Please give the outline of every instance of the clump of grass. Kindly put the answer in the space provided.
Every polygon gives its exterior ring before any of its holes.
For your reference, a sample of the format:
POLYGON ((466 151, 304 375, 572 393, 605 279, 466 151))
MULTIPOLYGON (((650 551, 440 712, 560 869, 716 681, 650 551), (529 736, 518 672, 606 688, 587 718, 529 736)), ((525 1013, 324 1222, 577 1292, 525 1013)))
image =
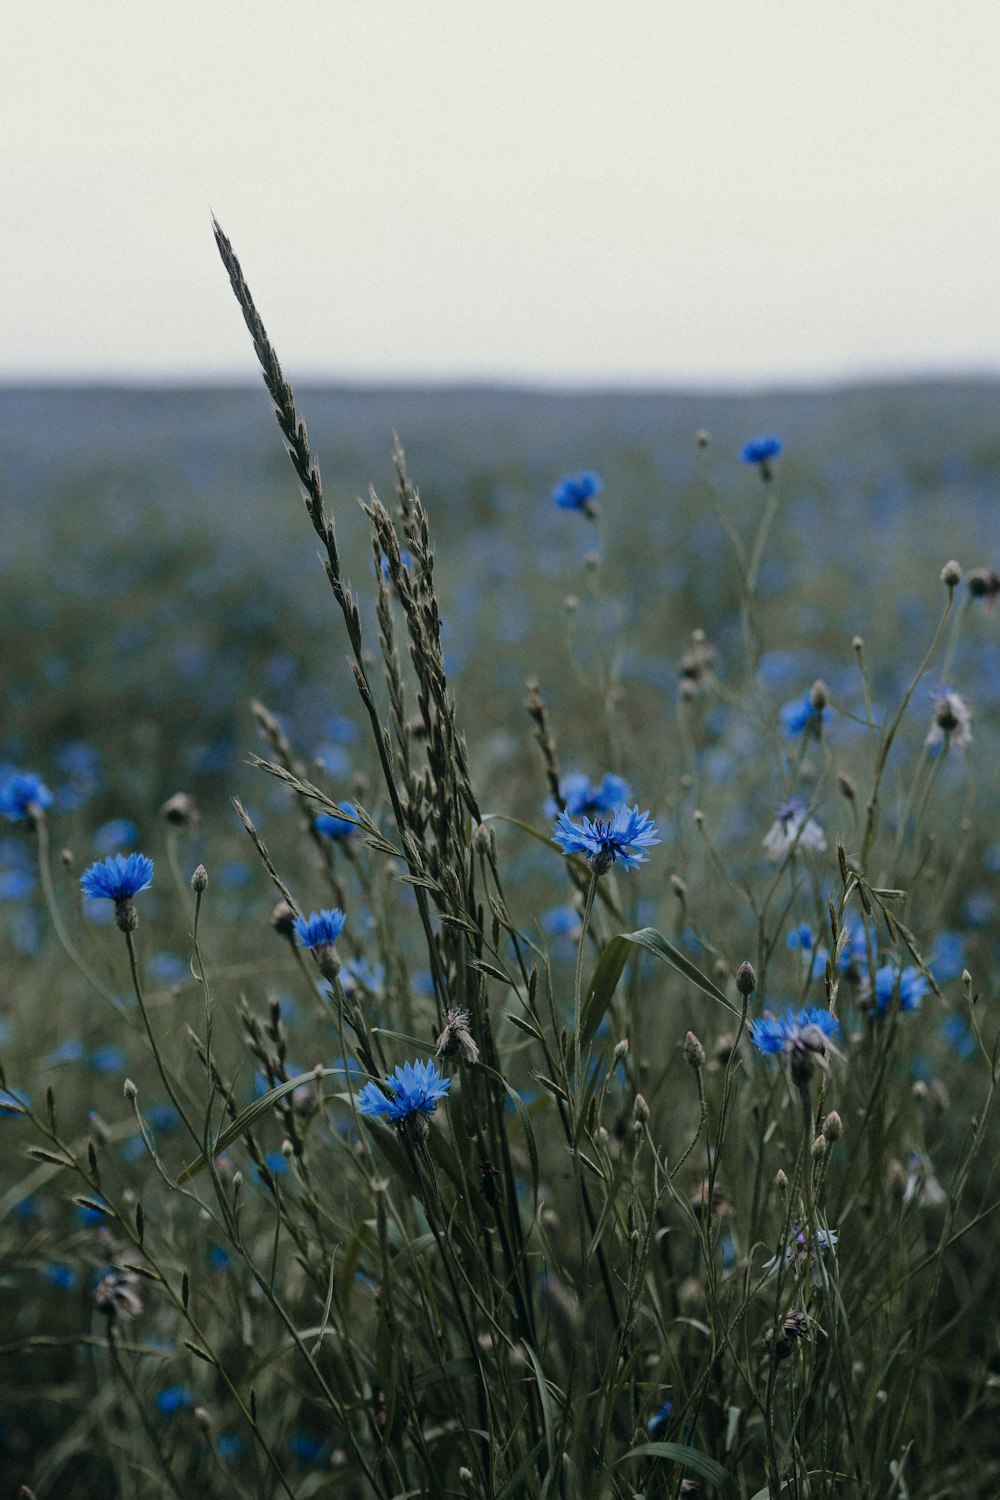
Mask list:
MULTIPOLYGON (((982 1311, 991 1290, 999 1033, 982 999, 985 947, 940 946, 977 830, 959 816, 977 743, 951 676, 983 588, 964 589, 956 563, 942 570, 943 603, 893 705, 884 707, 860 638, 781 709, 760 672, 771 627, 761 581, 782 503, 781 443, 770 437, 746 445, 757 518, 743 526, 714 487, 704 439, 704 508, 722 517, 733 548, 737 630, 698 630, 682 660, 669 755, 644 754, 621 673, 629 602, 616 599, 597 551, 588 556, 565 651, 590 715, 568 742, 546 685, 529 682, 524 732, 536 740, 537 818, 485 803, 447 667, 430 520, 397 442, 392 505, 369 492, 370 599, 348 581, 311 440, 227 237, 215 239, 248 328, 316 538, 371 738, 371 773, 341 794, 299 754, 279 715, 257 702, 260 782, 285 796, 280 820, 236 802, 240 824, 274 896, 253 915, 277 959, 220 952, 211 858, 184 877, 185 843, 198 825, 188 798, 164 806, 174 911, 165 915, 167 876, 137 849, 85 870, 52 870, 49 789, 29 771, 5 779, 0 806, 34 841, 65 987, 102 1001, 129 1060, 112 1119, 84 1111, 79 1090, 0 1075, 0 1101, 32 1163, 0 1202, 21 1225, 0 1270, 12 1287, 40 1274, 75 1298, 63 1332, 18 1326, 0 1348, 42 1407, 61 1358, 73 1358, 72 1421, 14 1477, 37 1493, 330 1495, 533 1496, 927 1497, 995 1491, 995 1349, 982 1311), (141 952, 145 922, 188 935, 189 969, 166 989, 149 993, 141 952), (533 860, 565 891, 559 923, 541 920, 533 860), (114 914, 104 943, 73 907, 81 890, 114 914), (911 726, 928 675, 940 682, 925 724, 911 726)), ((586 470, 554 491, 561 525, 595 524, 600 481, 586 470)))

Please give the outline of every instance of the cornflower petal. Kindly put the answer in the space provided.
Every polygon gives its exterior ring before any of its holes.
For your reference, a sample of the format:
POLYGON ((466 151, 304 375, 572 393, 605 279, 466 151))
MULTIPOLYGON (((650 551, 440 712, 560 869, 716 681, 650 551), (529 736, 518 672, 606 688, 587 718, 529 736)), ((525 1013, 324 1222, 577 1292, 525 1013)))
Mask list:
POLYGON ((93 864, 81 876, 81 888, 86 895, 98 899, 108 899, 120 903, 131 900, 134 896, 150 887, 152 883, 154 862, 141 853, 130 853, 127 857, 119 854, 93 864))

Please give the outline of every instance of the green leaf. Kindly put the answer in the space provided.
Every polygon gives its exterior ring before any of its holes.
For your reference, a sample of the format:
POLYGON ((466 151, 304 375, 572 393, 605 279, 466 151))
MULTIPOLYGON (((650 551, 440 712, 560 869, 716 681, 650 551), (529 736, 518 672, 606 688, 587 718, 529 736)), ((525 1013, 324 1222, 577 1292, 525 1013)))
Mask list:
POLYGON ((600 955, 584 1000, 581 1021, 581 1036, 579 1042, 581 1049, 586 1048, 593 1039, 607 1009, 630 954, 629 942, 625 934, 611 938, 605 946, 600 955))
POLYGON ((532 1199, 533 1213, 537 1213, 540 1176, 539 1163, 535 1138, 529 1114, 519 1094, 505 1081, 501 1075, 483 1064, 482 1069, 499 1082, 514 1108, 523 1131, 525 1143, 528 1151, 532 1182, 532 1199))
MULTIPOLYGON (((217 1136, 211 1147, 210 1154, 213 1159, 250 1129, 280 1100, 301 1086, 313 1083, 321 1076, 347 1076, 344 1068, 328 1068, 319 1074, 314 1070, 286 1081, 272 1089, 252 1102, 217 1136)), ((181 1173, 177 1180, 178 1186, 186 1183, 206 1167, 208 1159, 205 1153, 200 1153, 181 1173)))
POLYGON ((714 1460, 692 1448, 678 1443, 657 1441, 644 1444, 630 1451, 617 1460, 613 1466, 634 1458, 662 1458, 680 1465, 712 1485, 724 1495, 732 1493, 732 1481, 726 1471, 714 1460))
POLYGON ((741 1013, 714 983, 697 968, 685 954, 659 932, 651 928, 644 928, 621 936, 621 941, 641 947, 670 966, 704 994, 737 1016, 741 1013))

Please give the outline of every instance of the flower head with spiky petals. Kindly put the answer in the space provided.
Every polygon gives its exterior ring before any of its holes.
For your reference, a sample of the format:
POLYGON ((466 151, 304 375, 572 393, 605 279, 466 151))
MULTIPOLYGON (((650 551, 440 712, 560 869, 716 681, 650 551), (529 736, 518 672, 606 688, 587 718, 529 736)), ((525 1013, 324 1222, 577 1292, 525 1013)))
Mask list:
POLYGON ((324 813, 317 815, 314 821, 316 829, 335 842, 340 842, 350 837, 356 832, 357 826, 356 821, 352 821, 356 816, 356 811, 352 803, 344 802, 341 806, 342 810, 348 814, 349 818, 341 818, 329 813, 324 813))
POLYGON ((398 1066, 386 1080, 383 1087, 371 1081, 361 1089, 358 1096, 359 1110, 365 1115, 383 1118, 394 1124, 403 1125, 434 1113, 438 1103, 450 1089, 452 1080, 441 1075, 433 1061, 419 1060, 398 1066))
MULTIPOLYGON (((572 817, 585 816, 593 818, 598 814, 612 812, 629 801, 631 794, 627 781, 611 772, 606 772, 599 783, 592 783, 585 774, 573 772, 565 777, 562 789, 566 812, 572 817)), ((553 806, 553 816, 556 810, 553 806)))
POLYGON ((781 439, 772 434, 761 434, 747 441, 742 450, 741 456, 744 463, 765 466, 782 452, 783 446, 781 439))
POLYGON ((640 813, 637 804, 632 808, 621 807, 606 821, 583 818, 577 826, 566 812, 561 813, 553 825, 553 842, 557 843, 565 854, 580 854, 587 858, 595 875, 603 875, 614 863, 620 863, 626 871, 646 860, 645 848, 660 843, 657 829, 647 812, 640 813))
POLYGON ((132 853, 127 856, 119 854, 93 864, 81 875, 81 886, 84 893, 92 898, 112 900, 119 904, 131 900, 134 896, 150 887, 152 883, 154 864, 151 859, 140 853, 132 853))
POLYGON ((913 966, 900 968, 898 964, 890 963, 879 968, 875 975, 875 998, 878 1011, 883 1014, 887 1012, 894 998, 898 994, 899 1010, 903 1013, 913 1012, 919 1008, 922 998, 928 991, 928 982, 920 970, 913 966))
POLYGON ((779 1017, 768 1013, 750 1024, 749 1030, 753 1043, 762 1054, 781 1055, 787 1059, 793 1082, 800 1087, 807 1085, 816 1066, 827 1072, 832 1038, 840 1033, 840 1022, 828 1010, 811 1007, 797 1012, 788 1007, 779 1017))
POLYGON ((342 931, 346 918, 340 909, 334 908, 311 913, 308 917, 299 916, 294 920, 293 929, 300 945, 305 948, 315 950, 332 947, 342 931))
POLYGON ((12 771, 0 778, 0 809, 9 821, 15 822, 33 819, 52 803, 52 794, 35 773, 12 771))
POLYGON ((594 472, 582 471, 578 474, 564 476, 552 491, 552 501, 558 508, 580 511, 591 517, 595 516, 597 508, 594 502, 603 489, 603 482, 594 472))

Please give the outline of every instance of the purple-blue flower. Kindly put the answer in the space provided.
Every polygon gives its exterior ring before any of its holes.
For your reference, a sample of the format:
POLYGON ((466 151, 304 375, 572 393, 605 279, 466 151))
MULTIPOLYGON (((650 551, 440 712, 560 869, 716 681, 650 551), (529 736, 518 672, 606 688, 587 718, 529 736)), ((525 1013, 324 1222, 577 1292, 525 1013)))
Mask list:
POLYGON ((958 1058, 965 1060, 972 1056, 977 1048, 975 1036, 964 1017, 955 1012, 944 1017, 938 1031, 949 1047, 958 1058))
POLYGON ((798 1011, 787 1009, 779 1016, 768 1014, 750 1024, 749 1031, 754 1044, 762 1054, 781 1055, 787 1060, 792 1082, 799 1088, 808 1088, 815 1067, 828 1072, 828 1054, 831 1050, 830 1039, 840 1032, 839 1022, 828 1010, 812 1007, 798 1011))
POLYGON ((766 1014, 758 1020, 750 1023, 749 1029, 752 1041, 759 1051, 765 1054, 776 1054, 788 1050, 789 1044, 795 1045, 809 1027, 817 1027, 825 1039, 836 1036, 840 1030, 839 1021, 827 1010, 815 1007, 811 1007, 798 1011, 788 1008, 779 1016, 766 1014))
POLYGON ((23 821, 52 804, 52 794, 35 773, 11 771, 0 779, 0 809, 10 822, 23 821))
POLYGON ((435 1112, 438 1101, 444 1097, 451 1086, 452 1080, 441 1075, 433 1061, 418 1061, 399 1065, 385 1082, 387 1093, 375 1082, 368 1083, 360 1091, 358 1097, 360 1111, 365 1115, 381 1117, 393 1123, 401 1123, 420 1114, 429 1115, 435 1112))
POLYGON ((929 967, 936 981, 940 984, 959 978, 966 966, 964 941, 959 933, 951 931, 944 931, 939 934, 933 943, 929 967))
POLYGON ((594 500, 603 491, 603 483, 597 475, 589 471, 582 471, 576 475, 567 475, 562 478, 552 491, 552 500, 560 508, 571 510, 578 510, 592 516, 595 512, 594 500))
POLYGON ((143 854, 132 853, 127 856, 119 854, 94 864, 81 875, 81 885, 83 892, 92 898, 113 900, 117 903, 128 901, 152 885, 154 862, 143 854))
POLYGON ((807 734, 821 735, 824 709, 814 705, 811 688, 802 697, 784 705, 779 712, 784 732, 791 737, 797 737, 807 734))
POLYGON ((875 975, 875 999, 879 1012, 885 1014, 898 990, 900 1012, 912 1012, 919 1008, 922 999, 928 990, 928 982, 918 969, 912 966, 902 968, 892 962, 879 968, 875 975))
POLYGON ((865 975, 868 965, 868 951, 864 923, 856 912, 849 910, 844 913, 842 928, 847 934, 847 940, 838 957, 837 968, 840 973, 857 979, 865 975))
POLYGON ((342 931, 346 918, 341 909, 323 909, 317 913, 311 913, 308 918, 300 916, 294 921, 294 932, 302 947, 314 950, 333 946, 342 931))
POLYGON ((570 773, 565 778, 562 790, 566 811, 571 817, 584 816, 593 817, 597 814, 611 812, 629 802, 631 795, 630 788, 624 779, 610 772, 606 772, 599 783, 592 784, 587 776, 581 773, 570 773))
POLYGON ((632 808, 622 807, 607 821, 582 818, 579 826, 572 821, 567 812, 562 812, 553 825, 553 842, 557 843, 565 854, 580 854, 588 859, 595 875, 603 875, 615 862, 620 862, 626 871, 646 860, 645 848, 660 843, 657 829, 647 812, 640 813, 637 804, 632 808))
POLYGON ((674 1402, 666 1397, 657 1407, 647 1422, 647 1431, 654 1437, 660 1434, 666 1429, 674 1410, 674 1402))
MULTIPOLYGON (((328 813, 323 813, 316 816, 315 821, 315 827, 333 841, 339 842, 348 838, 355 833, 357 825, 354 821, 337 817, 328 813)), ((343 811, 347 812, 352 818, 356 816, 356 810, 350 802, 345 802, 341 805, 343 811)))
POLYGON ((742 459, 744 463, 759 465, 763 468, 769 465, 770 461, 781 453, 783 446, 782 440, 772 434, 761 434, 748 440, 742 450, 742 459))
POLYGON ((183 1386, 170 1386, 161 1389, 156 1395, 155 1403, 159 1411, 166 1415, 171 1415, 180 1409, 191 1404, 191 1396, 189 1390, 183 1386))

